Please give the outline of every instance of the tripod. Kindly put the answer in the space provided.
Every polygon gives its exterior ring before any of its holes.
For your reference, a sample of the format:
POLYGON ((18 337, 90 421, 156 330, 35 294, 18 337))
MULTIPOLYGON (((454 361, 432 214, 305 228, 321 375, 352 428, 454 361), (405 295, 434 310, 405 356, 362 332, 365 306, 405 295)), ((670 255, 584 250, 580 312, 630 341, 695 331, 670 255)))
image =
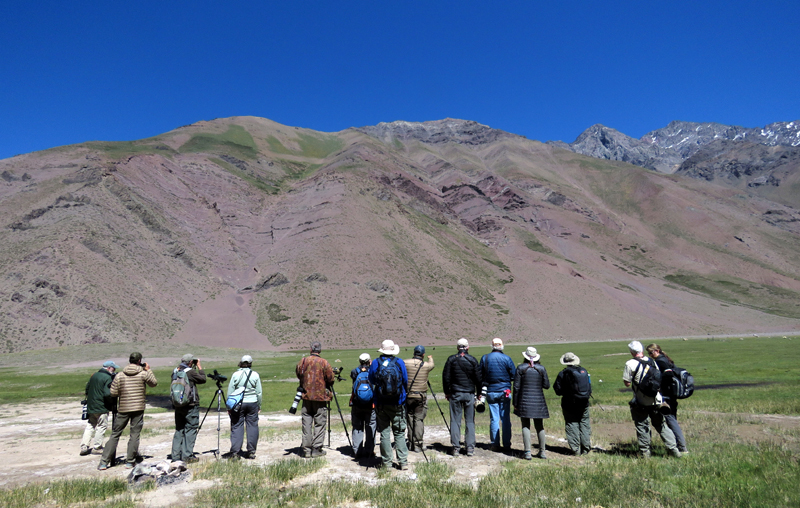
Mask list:
POLYGON ((450 432, 450 428, 448 424, 447 420, 439 404, 435 394, 430 383, 430 381, 428 381, 428 386, 436 404, 444 421, 446 427, 448 431, 449 434, 450 432))
MULTIPOLYGON (((350 438, 349 434, 340 406, 338 402, 338 398, 333 385, 331 385, 331 389, 344 429, 348 441, 354 456, 355 454, 355 449, 350 438)), ((330 411, 328 412, 329 436, 329 441, 328 445, 330 448, 330 411)), ((340 374, 341 370, 337 373, 337 380, 342 381, 343 379, 340 374)))
MULTIPOLYGON (((217 449, 211 451, 218 460, 220 456, 220 443, 221 421, 221 399, 223 394, 222 387, 222 380, 216 380, 217 389, 215 395, 217 403, 218 423, 217 427, 218 441, 218 445, 217 449)), ((214 403, 214 399, 213 397, 198 428, 198 434, 204 422, 214 403)))

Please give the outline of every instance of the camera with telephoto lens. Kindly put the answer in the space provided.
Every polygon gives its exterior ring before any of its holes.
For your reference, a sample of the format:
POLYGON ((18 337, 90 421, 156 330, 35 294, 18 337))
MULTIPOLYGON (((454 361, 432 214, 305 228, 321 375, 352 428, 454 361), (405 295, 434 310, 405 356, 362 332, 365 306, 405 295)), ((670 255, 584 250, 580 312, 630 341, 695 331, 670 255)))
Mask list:
POLYGON ((482 389, 481 395, 475 399, 475 410, 479 413, 483 413, 485 410, 485 403, 488 390, 485 385, 482 389))
POLYGON ((88 410, 87 399, 86 401, 85 399, 81 401, 82 407, 82 411, 81 420, 88 420, 88 410))
POLYGON ((343 367, 333 368, 333 372, 335 376, 335 380, 339 381, 343 381, 344 379, 341 375, 342 370, 343 372, 343 367))
POLYGON ((291 414, 296 414, 297 409, 298 405, 302 398, 304 391, 302 387, 298 385, 297 391, 292 404, 289 410, 290 415, 291 414))

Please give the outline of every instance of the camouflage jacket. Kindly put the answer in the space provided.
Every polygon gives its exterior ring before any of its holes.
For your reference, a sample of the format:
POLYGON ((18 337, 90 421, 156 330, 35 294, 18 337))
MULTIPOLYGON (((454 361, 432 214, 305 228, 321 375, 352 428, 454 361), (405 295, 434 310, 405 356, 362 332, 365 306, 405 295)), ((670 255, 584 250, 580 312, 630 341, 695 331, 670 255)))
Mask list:
POLYGON ((304 392, 302 396, 302 400, 319 401, 330 401, 332 398, 332 394, 328 387, 332 385, 334 381, 334 376, 332 368, 328 361, 320 357, 318 353, 312 353, 311 355, 303 358, 298 364, 296 368, 296 373, 304 392))

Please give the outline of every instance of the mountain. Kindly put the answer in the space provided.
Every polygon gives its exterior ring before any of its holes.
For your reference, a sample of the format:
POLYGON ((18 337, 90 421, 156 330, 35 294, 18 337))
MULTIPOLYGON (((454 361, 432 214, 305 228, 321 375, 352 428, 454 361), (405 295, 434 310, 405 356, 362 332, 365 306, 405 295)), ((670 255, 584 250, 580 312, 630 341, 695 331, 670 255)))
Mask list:
MULTIPOLYGON (((462 335, 482 343, 497 335, 513 343, 800 330, 799 213, 790 206, 703 178, 655 172, 622 162, 596 159, 469 121, 394 122, 330 133, 281 125, 263 118, 236 117, 201 122, 135 142, 88 142, 0 160, 0 210, 4 219, 0 233, 0 350, 8 352, 81 343, 174 341, 241 348, 305 349, 313 339, 328 347, 373 348, 388 337, 405 346, 449 344, 462 335)), ((717 171, 716 166, 695 167, 699 175, 717 171)))
POLYGON ((800 166, 796 161, 800 155, 800 121, 771 123, 763 128, 748 128, 711 123, 699 123, 675 121, 663 128, 650 132, 638 140, 599 124, 588 128, 571 144, 558 141, 547 143, 552 145, 596 158, 621 161, 665 173, 676 173, 711 181, 715 180, 742 189, 748 189, 758 195, 795 207, 800 206, 800 196, 790 184, 779 191, 770 188, 793 182, 800 166))

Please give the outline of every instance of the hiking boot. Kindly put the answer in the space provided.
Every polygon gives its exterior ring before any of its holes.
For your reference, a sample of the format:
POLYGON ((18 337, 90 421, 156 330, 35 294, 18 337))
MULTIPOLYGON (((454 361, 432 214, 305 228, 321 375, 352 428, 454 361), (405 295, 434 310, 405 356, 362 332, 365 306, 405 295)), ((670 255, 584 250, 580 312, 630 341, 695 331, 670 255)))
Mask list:
POLYGON ((671 449, 673 450, 669 450, 669 455, 675 458, 681 458, 682 454, 681 453, 678 449, 671 449))
POLYGON ((131 462, 127 462, 124 464, 124 468, 127 469, 132 469, 135 467, 135 463, 131 462))
POLYGON ((242 454, 242 456, 243 458, 251 460, 256 458, 256 452, 254 451, 249 451, 242 454))
POLYGON ((91 454, 91 450, 92 451, 88 446, 82 446, 80 451, 79 454, 81 456, 85 456, 91 454))
POLYGON ((100 462, 97 468, 99 471, 103 471, 109 469, 110 465, 108 463, 104 462, 100 462))
POLYGON ((230 451, 229 452, 222 454, 221 457, 222 459, 237 460, 240 458, 238 454, 238 453, 230 451))
POLYGON ((471 457, 474 456, 474 450, 467 450, 467 454, 466 452, 467 457, 471 457))
POLYGON ((527 451, 525 452, 524 453, 524 457, 523 455, 524 460, 532 460, 532 456, 531 452, 527 451))
POLYGON ((96 454, 100 454, 100 456, 103 452, 103 446, 99 446, 101 447, 98 447, 91 449, 91 453, 96 454))
POLYGON ((183 461, 187 464, 195 463, 199 462, 199 458, 195 457, 190 457, 183 461))
POLYGON ((454 456, 458 456, 460 453, 460 449, 456 447, 452 447, 450 451, 449 450, 449 455, 454 456))
POLYGON ((543 451, 542 451, 538 453, 537 457, 541 459, 546 459, 546 453, 543 451))
POLYGON ((311 453, 311 456, 314 457, 319 457, 324 456, 328 453, 326 451, 320 448, 318 449, 313 449, 311 453))
POLYGON ((409 469, 409 465, 406 463, 401 463, 400 465, 399 463, 398 469, 402 471, 404 470, 408 470, 409 469))

